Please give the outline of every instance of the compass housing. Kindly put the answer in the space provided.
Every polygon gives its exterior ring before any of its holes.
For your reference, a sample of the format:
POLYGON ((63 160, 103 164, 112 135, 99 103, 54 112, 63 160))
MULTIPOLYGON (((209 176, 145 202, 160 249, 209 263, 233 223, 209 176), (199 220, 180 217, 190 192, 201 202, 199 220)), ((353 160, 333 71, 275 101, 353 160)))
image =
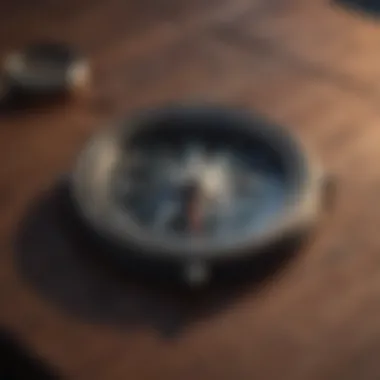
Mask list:
POLYGON ((227 263, 262 254, 267 248, 292 236, 298 236, 310 231, 317 221, 322 208, 325 179, 321 169, 290 132, 246 111, 215 106, 171 106, 145 111, 103 130, 91 138, 79 157, 71 177, 70 189, 75 208, 85 224, 103 240, 117 247, 117 257, 128 256, 132 253, 140 259, 173 262, 183 268, 183 276, 190 284, 202 284, 209 278, 213 267, 219 263, 227 263), (283 195, 281 206, 271 218, 264 228, 256 228, 249 225, 226 238, 209 236, 178 236, 156 232, 139 223, 115 201, 113 178, 120 162, 128 159, 127 151, 141 141, 167 141, 182 142, 194 138, 206 141, 223 141, 227 147, 234 141, 248 151, 265 150, 275 164, 282 179, 283 195))

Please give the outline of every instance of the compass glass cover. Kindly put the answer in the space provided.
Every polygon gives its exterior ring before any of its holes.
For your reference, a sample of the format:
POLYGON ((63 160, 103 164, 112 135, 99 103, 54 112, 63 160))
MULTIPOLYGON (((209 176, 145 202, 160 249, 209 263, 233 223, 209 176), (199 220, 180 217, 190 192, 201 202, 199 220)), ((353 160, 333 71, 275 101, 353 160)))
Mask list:
POLYGON ((161 125, 156 128, 149 129, 130 140, 124 150, 123 157, 113 171, 112 188, 115 205, 148 234, 153 234, 170 239, 172 237, 183 239, 186 245, 186 239, 197 237, 228 240, 246 232, 261 233, 274 222, 283 209, 286 202, 287 175, 281 156, 265 139, 255 138, 253 134, 238 129, 228 128, 209 128, 195 127, 191 125, 174 128, 170 125, 161 125))

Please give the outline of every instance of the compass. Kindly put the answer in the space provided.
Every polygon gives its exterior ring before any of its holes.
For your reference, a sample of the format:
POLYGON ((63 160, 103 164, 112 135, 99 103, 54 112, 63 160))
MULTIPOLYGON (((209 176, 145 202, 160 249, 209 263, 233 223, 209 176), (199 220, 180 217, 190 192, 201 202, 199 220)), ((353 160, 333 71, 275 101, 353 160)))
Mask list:
POLYGON ((183 280, 192 285, 204 284, 212 279, 213 268, 223 261, 226 265, 242 258, 264 254, 265 248, 286 237, 308 231, 316 224, 322 208, 325 177, 320 168, 290 132, 246 111, 213 106, 175 106, 145 111, 101 131, 90 140, 80 155, 71 178, 71 193, 75 207, 85 224, 103 240, 117 247, 115 255, 123 263, 123 258, 133 254, 141 259, 174 263, 183 280))

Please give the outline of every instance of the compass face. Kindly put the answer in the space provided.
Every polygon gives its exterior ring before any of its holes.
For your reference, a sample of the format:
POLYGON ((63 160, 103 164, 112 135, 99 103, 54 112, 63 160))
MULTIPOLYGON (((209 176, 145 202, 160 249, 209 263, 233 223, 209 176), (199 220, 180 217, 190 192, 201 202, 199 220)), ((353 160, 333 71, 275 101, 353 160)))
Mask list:
POLYGON ((260 233, 273 223, 285 206, 286 190, 286 174, 280 159, 269 146, 237 131, 214 129, 206 134, 203 129, 178 128, 146 133, 133 140, 125 151, 124 156, 115 168, 112 178, 112 186, 115 204, 133 220, 135 224, 149 236, 158 236, 162 238, 182 240, 185 245, 188 239, 201 238, 205 241, 222 243, 232 238, 239 240, 239 234, 260 233))

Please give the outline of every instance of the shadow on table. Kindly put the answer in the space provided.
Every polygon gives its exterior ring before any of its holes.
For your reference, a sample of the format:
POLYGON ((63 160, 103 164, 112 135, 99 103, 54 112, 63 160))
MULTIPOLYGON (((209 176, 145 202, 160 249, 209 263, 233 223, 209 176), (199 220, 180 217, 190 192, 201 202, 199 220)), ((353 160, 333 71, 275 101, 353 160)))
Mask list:
POLYGON ((37 357, 23 347, 15 337, 3 329, 0 329, 0 353, 1 357, 0 364, 0 379, 7 380, 28 380, 32 379, 39 380, 56 380, 60 379, 55 368, 51 368, 38 357, 37 357))
POLYGON ((341 6, 358 12, 372 16, 379 17, 380 15, 380 4, 379 0, 332 0, 332 3, 335 5, 341 6))
POLYGON ((66 185, 62 183, 41 199, 30 209, 20 226, 16 239, 15 258, 17 268, 36 291, 54 303, 65 312, 75 315, 91 323, 104 323, 126 327, 148 324, 167 337, 176 335, 189 323, 229 307, 236 299, 244 294, 257 292, 265 284, 274 279, 276 272, 288 262, 294 249, 293 243, 271 255, 264 255, 254 262, 246 263, 236 268, 228 267, 229 276, 220 273, 219 279, 202 291, 191 291, 171 282, 162 268, 155 267, 156 276, 144 276, 144 266, 132 265, 119 266, 110 258, 106 248, 95 242, 79 222, 71 209, 66 185))

